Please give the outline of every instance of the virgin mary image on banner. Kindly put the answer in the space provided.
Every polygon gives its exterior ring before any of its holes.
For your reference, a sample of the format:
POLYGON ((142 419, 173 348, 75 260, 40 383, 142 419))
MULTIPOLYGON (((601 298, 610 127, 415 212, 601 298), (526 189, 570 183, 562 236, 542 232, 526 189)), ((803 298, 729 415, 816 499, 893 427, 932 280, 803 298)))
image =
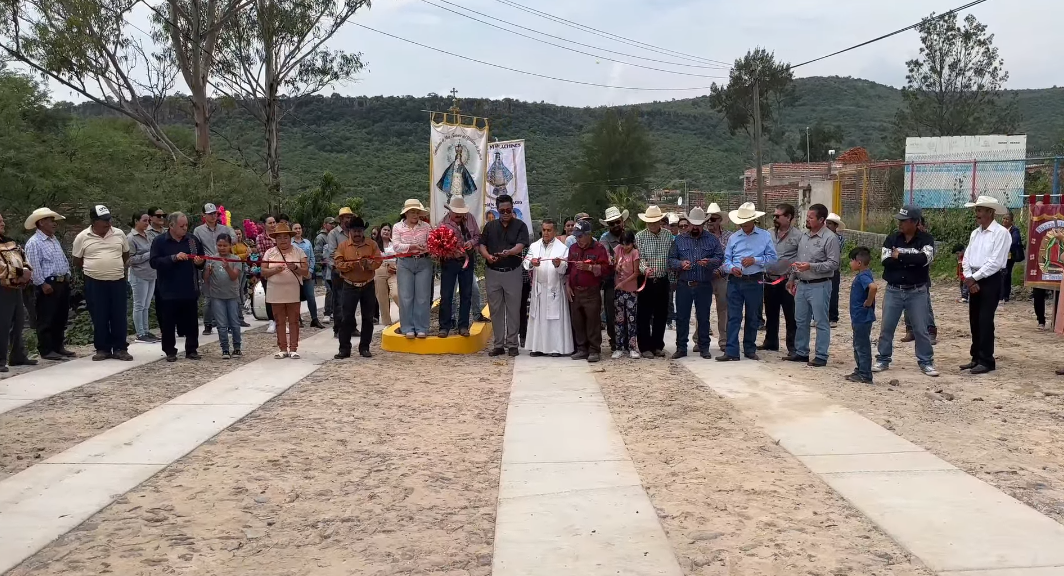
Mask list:
POLYGON ((467 197, 476 193, 477 187, 475 180, 466 167, 464 159, 465 151, 461 141, 456 141, 453 148, 454 159, 446 169, 436 185, 439 190, 449 196, 458 196, 467 197))

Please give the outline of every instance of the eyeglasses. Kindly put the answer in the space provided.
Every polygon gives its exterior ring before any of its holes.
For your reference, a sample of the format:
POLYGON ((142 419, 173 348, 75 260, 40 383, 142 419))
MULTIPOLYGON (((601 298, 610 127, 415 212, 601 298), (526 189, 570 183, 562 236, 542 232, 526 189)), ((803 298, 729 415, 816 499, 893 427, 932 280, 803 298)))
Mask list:
POLYGON ((498 210, 500 214, 511 214, 513 213, 513 209, 512 208, 508 209, 501 209, 501 208, 498 210))
POLYGON ((712 217, 708 220, 711 222, 720 222, 722 219, 719 217, 712 217))

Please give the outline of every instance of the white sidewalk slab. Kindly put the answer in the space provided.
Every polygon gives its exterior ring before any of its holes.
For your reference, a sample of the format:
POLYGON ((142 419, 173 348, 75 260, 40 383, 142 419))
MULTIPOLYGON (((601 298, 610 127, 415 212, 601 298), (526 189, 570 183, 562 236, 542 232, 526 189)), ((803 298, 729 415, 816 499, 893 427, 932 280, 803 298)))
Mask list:
POLYGON ((554 575, 558 576, 655 575, 678 576, 682 573, 597 384, 587 363, 521 356, 516 359, 505 433, 493 562, 493 576, 554 575))
POLYGON ((301 360, 262 358, 239 368, 0 482, 0 574, 12 568, 153 475, 318 369, 335 353, 337 347, 329 330, 301 342, 301 360))
POLYGON ((746 360, 725 365, 690 357, 682 363, 706 384, 757 421, 771 436, 884 531, 936 573, 963 576, 1064 576, 1064 526, 845 407, 838 406, 809 388, 781 378, 763 363, 746 360))
MULTIPOLYGON (((75 359, 0 380, 0 414, 20 407, 79 387, 92 382, 108 378, 120 373, 164 358, 160 344, 132 342, 127 350, 134 359, 131 363, 112 360, 93 362, 89 356, 75 359)), ((247 320, 251 327, 241 328, 244 332, 267 325, 266 321, 259 321, 249 317, 247 320)), ((217 341, 217 336, 200 336, 200 346, 217 341)), ((177 338, 177 350, 183 350, 184 338, 177 338)), ((319 307, 324 305, 324 296, 317 297, 319 307)), ((302 311, 307 312, 307 305, 305 301, 302 306, 302 311)))

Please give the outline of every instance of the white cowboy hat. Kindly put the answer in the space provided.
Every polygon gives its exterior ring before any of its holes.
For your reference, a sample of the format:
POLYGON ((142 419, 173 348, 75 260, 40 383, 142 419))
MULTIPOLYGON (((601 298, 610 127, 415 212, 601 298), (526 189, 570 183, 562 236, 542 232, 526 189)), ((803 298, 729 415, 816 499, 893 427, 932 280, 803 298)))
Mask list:
POLYGON ((758 219, 765 215, 765 212, 756 210, 754 202, 746 202, 739 207, 739 208, 728 213, 730 220, 734 223, 738 225, 758 219))
POLYGON ((419 200, 415 199, 409 199, 405 201, 402 211, 399 213, 402 215, 412 210, 417 210, 420 212, 427 212, 423 205, 419 200))
POLYGON ((47 218, 53 218, 57 221, 65 220, 65 217, 57 213, 46 207, 42 207, 35 210, 31 213, 25 222, 25 230, 34 230, 38 221, 47 218))
POLYGON ((988 196, 978 196, 977 200, 973 204, 973 202, 964 203, 966 208, 974 208, 981 207, 994 209, 997 215, 1002 215, 1007 213, 1008 209, 1001 204, 996 198, 988 196))
POLYGON ((670 212, 667 216, 668 224, 671 225, 675 225, 679 223, 681 219, 679 215, 670 212))
POLYGON ((661 211, 659 207, 655 205, 649 205, 645 213, 639 213, 638 216, 640 220, 649 223, 657 222, 663 219, 666 216, 661 211))
POLYGON ((627 209, 622 212, 615 206, 610 206, 605 213, 605 218, 599 221, 602 224, 608 226, 610 222, 618 220, 624 221, 628 219, 629 215, 629 211, 627 209))
POLYGON ((706 210, 706 214, 719 214, 723 215, 725 213, 716 202, 712 202, 706 210))
POLYGON ((845 226, 839 215, 831 212, 825 220, 830 221, 837 223, 840 228, 845 228, 845 226))
POLYGON ((470 213, 463 197, 455 195, 450 197, 447 205, 447 209, 452 212, 458 214, 465 214, 470 213))
POLYGON ((695 226, 699 226, 703 225, 708 218, 707 215, 703 209, 699 207, 695 207, 697 208, 692 209, 687 217, 687 219, 691 225, 695 226))

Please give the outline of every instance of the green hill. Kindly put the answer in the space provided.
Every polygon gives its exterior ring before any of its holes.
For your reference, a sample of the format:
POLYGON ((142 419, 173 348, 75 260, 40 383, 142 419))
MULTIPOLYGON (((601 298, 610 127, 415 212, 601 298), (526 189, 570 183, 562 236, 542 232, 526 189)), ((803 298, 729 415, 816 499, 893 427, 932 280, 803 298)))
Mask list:
MULTIPOLYGON (((301 99, 283 121, 281 155, 285 192, 292 193, 314 185, 324 171, 333 172, 352 194, 364 197, 368 214, 374 219, 390 217, 406 197, 428 197, 428 116, 423 110, 444 110, 450 106, 449 99, 432 94, 426 97, 350 97, 335 95, 301 99)), ((639 104, 654 143, 657 167, 649 185, 656 187, 685 178, 692 189, 735 190, 742 171, 753 164, 750 140, 745 134, 729 136, 721 116, 709 107, 708 97, 639 104)), ((460 101, 463 112, 491 118, 492 136, 502 140, 524 138, 527 142, 529 184, 532 202, 551 214, 563 213, 570 191, 567 175, 577 156, 580 137, 599 117, 603 108, 574 108, 543 103, 467 98, 460 101)), ((817 122, 841 125, 845 137, 844 147, 863 145, 877 158, 888 157, 887 138, 895 112, 901 104, 900 90, 870 81, 838 77, 816 77, 797 79, 795 105, 784 110, 780 125, 786 140, 767 144, 765 162, 786 160, 785 143, 796 143, 798 131, 817 122)), ((1016 92, 1031 153, 1047 150, 1064 137, 1064 87, 1016 92)), ((218 110, 213 127, 226 138, 214 137, 215 151, 233 160, 242 157, 260 165, 261 130, 236 109, 218 110)), ((189 122, 174 113, 175 130, 189 122)), ((95 114, 91 107, 81 106, 81 113, 95 114)))

